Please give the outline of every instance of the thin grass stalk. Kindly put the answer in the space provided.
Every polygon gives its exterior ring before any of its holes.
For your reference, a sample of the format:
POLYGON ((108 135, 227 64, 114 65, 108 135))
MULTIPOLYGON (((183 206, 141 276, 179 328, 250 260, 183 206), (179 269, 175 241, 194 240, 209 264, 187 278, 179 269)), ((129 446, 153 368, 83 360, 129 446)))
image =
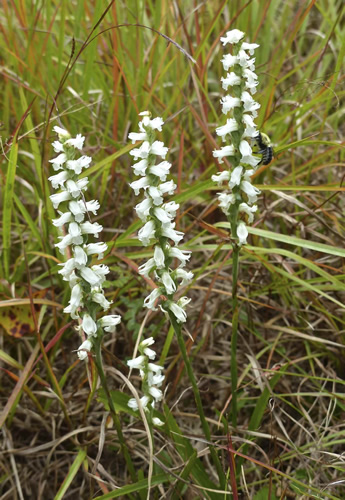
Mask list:
POLYGON ((103 367, 102 355, 101 350, 101 344, 102 332, 98 332, 97 338, 94 343, 95 363, 99 377, 100 377, 101 383, 106 395, 109 406, 110 411, 115 428, 117 433, 121 448, 122 453, 125 459, 132 481, 134 482, 137 480, 135 471, 122 431, 120 420, 113 403, 111 395, 106 378, 103 367))
POLYGON ((190 360, 187 354, 186 346, 185 345, 182 334, 182 325, 176 321, 175 315, 170 311, 168 312, 171 323, 174 329, 187 372, 188 377, 191 383, 197 408, 204 434, 208 442, 210 453, 214 464, 217 470, 218 477, 220 482, 220 487, 224 489, 225 488, 226 480, 224 472, 218 456, 214 447, 211 443, 211 434, 209 426, 205 416, 203 408, 199 390, 190 360))

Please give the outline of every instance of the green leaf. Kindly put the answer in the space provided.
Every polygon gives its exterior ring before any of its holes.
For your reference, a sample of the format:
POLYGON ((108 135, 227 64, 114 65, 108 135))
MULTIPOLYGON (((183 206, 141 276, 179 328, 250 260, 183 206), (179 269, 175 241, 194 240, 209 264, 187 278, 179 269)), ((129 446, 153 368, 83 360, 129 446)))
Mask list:
POLYGON ((17 133, 13 139, 10 153, 5 186, 3 208, 3 226, 2 230, 3 246, 3 265, 6 279, 9 280, 10 258, 11 232, 11 223, 13 203, 13 194, 18 152, 17 133))
POLYGON ((63 482, 58 492, 54 498, 54 500, 62 500, 67 490, 68 489, 79 470, 79 469, 83 462, 86 456, 86 450, 80 449, 73 463, 70 468, 68 473, 63 482))
POLYGON ((275 495, 274 490, 274 488, 273 487, 270 495, 269 488, 268 486, 265 486, 257 492, 253 498, 253 500, 279 500, 279 498, 275 495))

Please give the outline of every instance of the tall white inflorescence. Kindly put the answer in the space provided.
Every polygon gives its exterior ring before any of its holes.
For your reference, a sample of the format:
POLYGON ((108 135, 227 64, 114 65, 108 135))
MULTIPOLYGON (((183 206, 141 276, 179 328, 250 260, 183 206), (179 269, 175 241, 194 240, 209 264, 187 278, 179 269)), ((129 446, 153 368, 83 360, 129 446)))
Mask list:
POLYGON ((103 332, 114 332, 116 325, 120 323, 121 319, 119 315, 106 315, 97 321, 96 315, 101 310, 107 311, 112 303, 105 298, 102 285, 109 270, 108 266, 101 264, 90 265, 94 255, 101 260, 108 246, 102 242, 89 242, 90 235, 97 239, 103 228, 99 223, 90 223, 90 212, 96 215, 100 205, 97 200, 85 201, 84 194, 88 185, 88 178, 79 178, 81 171, 91 163, 91 157, 78 155, 78 150, 82 150, 85 138, 79 134, 73 139, 65 129, 55 126, 54 130, 58 135, 59 140, 52 144, 57 157, 49 161, 57 173, 49 178, 53 188, 60 191, 50 196, 54 208, 58 210, 59 218, 52 221, 55 226, 60 228, 65 227, 65 235, 60 237, 60 242, 55 245, 63 255, 67 247, 71 248, 72 257, 64 263, 59 271, 65 281, 68 281, 71 289, 71 295, 68 306, 64 309, 64 313, 69 313, 73 319, 80 319, 80 327, 86 335, 86 339, 78 349, 78 356, 80 360, 87 359, 87 353, 91 351, 95 337, 103 332))
POLYGON ((226 124, 217 128, 216 133, 225 141, 228 134, 231 139, 231 144, 214 151, 213 155, 221 164, 226 156, 232 167, 229 171, 224 171, 212 176, 212 181, 219 183, 227 181, 230 191, 218 194, 220 206, 231 222, 231 227, 236 231, 232 236, 238 238, 239 245, 246 244, 248 233, 245 220, 250 224, 253 220, 257 207, 255 203, 260 192, 251 182, 251 178, 261 160, 253 155, 250 143, 258 133, 254 121, 257 116, 257 111, 260 106, 253 98, 251 94, 255 94, 258 83, 255 67, 254 51, 259 45, 243 42, 244 33, 236 29, 228 32, 225 37, 220 39, 224 46, 231 44, 233 53, 224 55, 222 62, 224 69, 227 73, 226 77, 221 78, 223 89, 231 88, 231 95, 225 95, 221 100, 222 112, 228 116, 226 124))
POLYGON ((161 131, 164 123, 160 117, 151 119, 148 111, 139 114, 143 117, 139 125, 140 133, 130 133, 129 138, 134 143, 138 140, 144 141, 139 148, 133 149, 130 153, 138 162, 132 166, 135 174, 141 177, 130 184, 136 195, 143 191, 144 199, 135 208, 137 214, 144 224, 138 233, 138 237, 144 246, 154 244, 154 250, 153 257, 139 267, 139 273, 146 277, 153 273, 158 285, 144 301, 144 306, 156 311, 156 302, 162 294, 167 299, 159 305, 164 312, 171 311, 179 323, 185 322, 187 318, 185 308, 191 299, 182 296, 178 301, 174 300, 174 295, 179 286, 183 286, 189 283, 193 277, 192 273, 183 269, 186 263, 190 258, 191 252, 179 249, 177 245, 185 234, 176 230, 174 221, 179 205, 174 202, 164 202, 164 194, 173 195, 177 186, 172 180, 168 180, 171 164, 165 160, 168 150, 161 141, 155 141, 155 130, 161 131), (175 258, 178 262, 178 267, 172 268, 175 258), (157 156, 163 160, 156 164, 157 156))
MULTIPOLYGON (((190 300, 186 296, 175 301, 174 296, 180 286, 188 284, 193 277, 192 273, 184 270, 184 266, 190 258, 191 252, 179 249, 177 245, 182 239, 185 234, 175 229, 175 218, 179 205, 172 201, 166 203, 163 197, 167 194, 173 195, 177 186, 173 181, 168 179, 171 164, 165 160, 168 150, 162 142, 156 140, 156 131, 161 131, 164 123, 161 117, 150 119, 150 113, 146 111, 141 113, 142 119, 139 124, 139 133, 130 132, 129 137, 133 144, 137 141, 143 141, 140 147, 133 149, 130 153, 137 162, 132 167, 135 174, 141 178, 129 184, 137 196, 143 190, 144 198, 135 208, 138 216, 143 222, 143 226, 138 233, 138 237, 144 246, 154 245, 153 256, 145 263, 139 267, 139 273, 147 278, 152 273, 158 285, 144 301, 144 306, 156 311, 156 305, 162 295, 165 299, 160 305, 161 310, 172 314, 178 323, 186 322, 187 317, 185 309, 190 300), (156 163, 157 157, 163 160, 156 163), (173 262, 178 262, 177 268, 173 262)), ((140 356, 127 362, 131 368, 138 368, 143 381, 142 388, 144 395, 140 401, 142 406, 146 411, 151 412, 156 401, 160 401, 163 395, 159 388, 164 379, 162 372, 163 368, 150 362, 155 356, 155 352, 148 347, 153 344, 154 340, 150 338, 141 342, 139 346, 140 356)), ((138 409, 136 399, 131 399, 128 405, 134 409, 138 409)), ((151 421, 156 425, 164 424, 154 416, 151 421)))

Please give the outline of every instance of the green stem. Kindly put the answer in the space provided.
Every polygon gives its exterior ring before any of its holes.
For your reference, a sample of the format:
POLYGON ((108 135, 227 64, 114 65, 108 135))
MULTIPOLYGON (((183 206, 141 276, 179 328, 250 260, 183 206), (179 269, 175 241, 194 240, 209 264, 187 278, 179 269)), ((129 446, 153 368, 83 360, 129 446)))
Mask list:
POLYGON ((112 400, 109 388, 107 382, 103 367, 101 348, 101 339, 99 334, 94 342, 95 362, 98 374, 100 378, 102 386, 105 392, 108 401, 109 407, 112 417, 117 433, 121 448, 122 453, 124 457, 131 477, 133 482, 136 482, 136 475, 134 467, 122 432, 120 420, 112 400))
POLYGON ((238 410, 237 403, 237 389, 238 379, 237 356, 238 323, 238 283, 239 261, 239 247, 235 242, 233 245, 232 281, 232 325, 231 348, 231 381, 232 403, 232 424, 234 428, 237 426, 237 414, 238 410))
POLYGON ((238 285, 239 263, 239 254, 240 248, 235 239, 237 236, 238 214, 239 204, 237 203, 232 206, 232 209, 229 215, 229 220, 231 232, 233 252, 232 256, 233 260, 232 269, 232 324, 231 347, 231 358, 230 362, 231 382, 232 404, 231 418, 233 427, 237 427, 237 415, 238 411, 237 398, 238 370, 237 363, 237 350, 238 328, 238 285))
POLYGON ((179 346, 193 391, 198 412, 204 433, 209 445, 210 453, 217 470, 221 488, 225 489, 226 480, 224 472, 218 456, 214 447, 211 443, 211 434, 209 426, 204 414, 201 398, 190 360, 188 356, 182 334, 181 324, 178 323, 173 313, 169 311, 170 320, 175 332, 179 346))

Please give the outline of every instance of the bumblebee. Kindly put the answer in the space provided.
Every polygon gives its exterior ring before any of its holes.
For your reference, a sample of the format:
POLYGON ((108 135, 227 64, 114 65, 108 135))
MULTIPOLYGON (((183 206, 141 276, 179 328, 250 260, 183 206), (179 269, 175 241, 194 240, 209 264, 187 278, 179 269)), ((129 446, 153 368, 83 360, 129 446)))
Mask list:
POLYGON ((258 132, 258 133, 254 138, 259 148, 259 149, 258 153, 262 155, 262 159, 260 163, 264 164, 262 165, 267 165, 272 161, 274 154, 270 139, 266 134, 258 132))

